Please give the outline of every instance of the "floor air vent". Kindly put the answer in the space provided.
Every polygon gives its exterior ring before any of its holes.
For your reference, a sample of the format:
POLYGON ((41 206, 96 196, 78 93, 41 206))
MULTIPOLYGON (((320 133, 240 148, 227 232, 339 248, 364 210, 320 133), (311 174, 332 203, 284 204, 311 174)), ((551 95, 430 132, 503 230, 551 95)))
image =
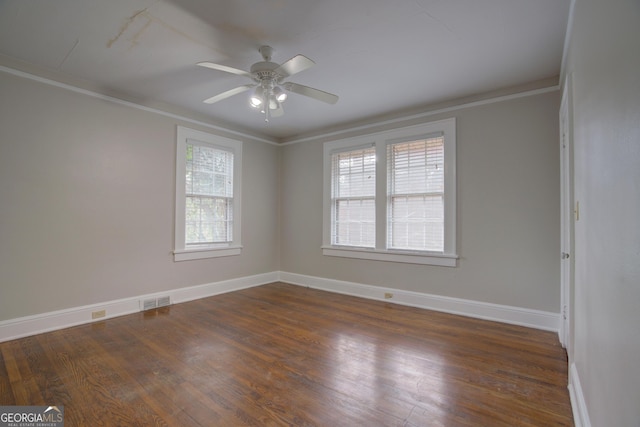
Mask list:
POLYGON ((144 311, 161 307, 170 306, 170 296, 162 296, 162 297, 140 300, 141 310, 144 311))
POLYGON ((157 300, 157 307, 162 307, 170 305, 170 298, 169 296, 166 296, 162 297, 158 297, 157 300))

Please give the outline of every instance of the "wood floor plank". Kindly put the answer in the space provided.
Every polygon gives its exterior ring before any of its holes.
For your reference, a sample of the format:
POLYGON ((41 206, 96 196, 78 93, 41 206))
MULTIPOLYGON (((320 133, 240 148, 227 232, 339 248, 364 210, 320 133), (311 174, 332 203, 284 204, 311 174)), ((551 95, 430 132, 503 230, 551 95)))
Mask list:
POLYGON ((573 426, 567 387, 567 358, 554 333, 357 298, 279 283, 262 286, 0 344, 0 405, 64 404, 66 425, 271 426, 531 426, 573 426))
POLYGON ((28 362, 28 358, 21 347, 22 342, 14 341, 2 350, 9 382, 13 391, 15 401, 18 402, 27 399, 34 402, 33 405, 43 405, 43 398, 39 387, 35 380, 31 371, 31 367, 28 362))
POLYGON ((6 347, 0 347, 0 402, 5 405, 15 405, 15 399, 12 387, 10 382, 9 375, 7 370, 5 358, 2 352, 6 351, 6 347))

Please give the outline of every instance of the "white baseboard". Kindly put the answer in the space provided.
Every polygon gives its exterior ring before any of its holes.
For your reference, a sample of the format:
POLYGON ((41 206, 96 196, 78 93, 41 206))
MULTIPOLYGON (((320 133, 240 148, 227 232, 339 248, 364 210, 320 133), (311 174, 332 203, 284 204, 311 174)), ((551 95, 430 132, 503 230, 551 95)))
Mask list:
POLYGON ((571 363, 569 370, 569 383, 568 387, 570 396, 575 427, 591 427, 591 425, 587 409, 586 403, 582 389, 577 369, 575 363, 571 363))
POLYGON ((169 296, 172 304, 185 302, 242 289, 258 286, 278 281, 279 275, 277 271, 263 274, 171 290, 100 303, 23 317, 4 321, 0 321, 0 342, 19 338, 87 323, 94 322, 141 311, 140 300, 169 296), (92 319, 92 312, 106 310, 106 316, 96 319, 92 319))
POLYGON ((450 313, 553 331, 559 331, 560 314, 541 311, 407 291, 284 272, 271 272, 262 274, 166 291, 127 298, 7 320, 0 322, 0 342, 83 324, 94 322, 141 311, 141 300, 169 296, 171 303, 180 303, 279 281, 327 291, 450 313), (92 312, 106 310, 106 315, 98 319, 92 319, 92 312), (384 299, 384 293, 392 293, 394 298, 384 299))
POLYGON ((560 325, 560 314, 517 307, 475 301, 434 295, 336 280, 285 272, 280 271, 279 275, 280 281, 292 284, 338 293, 404 305, 461 315, 471 317, 557 332, 560 325), (393 294, 392 299, 385 299, 385 293, 393 294))

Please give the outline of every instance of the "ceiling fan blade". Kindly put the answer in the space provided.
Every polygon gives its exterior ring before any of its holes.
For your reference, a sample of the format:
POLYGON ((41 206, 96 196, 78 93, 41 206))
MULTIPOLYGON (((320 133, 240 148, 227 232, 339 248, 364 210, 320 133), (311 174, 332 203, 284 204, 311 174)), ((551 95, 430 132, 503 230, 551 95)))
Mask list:
POLYGON ((249 84, 241 86, 235 88, 219 94, 205 100, 203 102, 208 104, 212 104, 232 96, 241 93, 250 89, 256 86, 255 84, 249 84))
POLYGON ((315 65, 315 62, 303 55, 299 54, 280 65, 275 71, 277 73, 284 77, 288 77, 305 70, 315 65))
POLYGON ((229 73, 248 77, 253 78, 252 74, 246 71, 223 65, 210 62, 201 62, 196 64, 196 65, 207 68, 223 71, 229 73))
POLYGON ((286 90, 302 95, 310 97, 329 104, 334 104, 338 101, 339 97, 336 95, 330 93, 306 86, 298 84, 291 82, 287 82, 282 84, 282 85, 286 90))

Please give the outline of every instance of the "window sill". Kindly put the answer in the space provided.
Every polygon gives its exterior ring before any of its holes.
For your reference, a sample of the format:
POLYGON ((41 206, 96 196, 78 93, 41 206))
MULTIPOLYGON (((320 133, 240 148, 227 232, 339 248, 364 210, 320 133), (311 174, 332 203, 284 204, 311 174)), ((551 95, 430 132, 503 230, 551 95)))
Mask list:
POLYGON ((388 251, 369 249, 352 248, 329 246, 322 246, 323 255, 328 256, 351 258, 392 262, 453 267, 457 267, 458 256, 454 254, 426 253, 414 252, 388 251))
POLYGON ((241 255, 242 246, 228 246, 230 247, 216 248, 201 248, 195 249, 175 250, 173 253, 175 262, 210 258, 241 255))

